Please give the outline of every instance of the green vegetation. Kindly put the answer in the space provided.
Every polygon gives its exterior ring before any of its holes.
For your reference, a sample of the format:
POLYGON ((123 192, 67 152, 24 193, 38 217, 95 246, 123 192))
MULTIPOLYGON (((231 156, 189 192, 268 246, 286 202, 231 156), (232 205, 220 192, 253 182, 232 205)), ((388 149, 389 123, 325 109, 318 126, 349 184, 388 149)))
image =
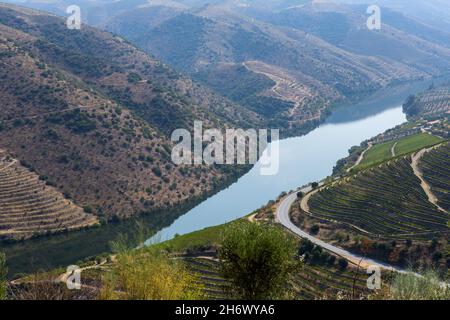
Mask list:
POLYGON ((392 157, 391 149, 395 143, 395 141, 390 141, 388 142, 375 145, 369 150, 364 154, 364 158, 363 159, 357 168, 363 168, 368 167, 372 165, 386 160, 392 157))
POLYGON ((431 186, 432 192, 438 199, 438 204, 450 213, 450 181, 448 177, 450 177, 450 168, 448 164, 450 156, 450 145, 447 144, 426 154, 425 154, 421 160, 419 165, 428 182, 431 186))
POLYGON ((7 278, 8 270, 6 264, 6 256, 4 253, 0 252, 0 300, 5 300, 7 297, 7 278))
POLYGON ((434 145, 442 141, 442 139, 438 137, 425 133, 414 135, 400 140, 396 146, 395 151, 396 155, 401 155, 409 153, 414 151, 419 150, 428 146, 434 145))
MULTIPOLYGON (((173 252, 180 252, 199 249, 207 247, 217 246, 220 242, 220 237, 223 230, 229 225, 222 225, 218 226, 207 228, 187 234, 179 236, 177 236, 173 239, 163 243, 156 245, 161 248, 173 252)), ((229 224, 231 227, 234 223, 229 224)))
POLYGON ((119 299, 122 300, 182 300, 199 299, 203 298, 203 292, 202 287, 197 284, 198 282, 197 278, 190 273, 183 264, 175 260, 156 250, 150 249, 140 249, 142 250, 120 252, 116 257, 111 271, 105 274, 103 285, 100 295, 100 299, 111 300, 119 299))
POLYGON ((72 111, 62 114, 55 114, 47 117, 47 121, 48 121, 54 124, 65 125, 68 129, 77 134, 87 133, 95 129, 97 125, 95 120, 91 119, 86 113, 83 113, 80 109, 76 109, 72 111))
POLYGON ((441 115, 450 112, 450 88, 448 84, 436 88, 432 86, 426 91, 422 93, 415 96, 410 96, 407 100, 403 106, 403 109, 408 116, 413 117, 417 116, 428 117, 433 117, 437 115, 441 115))
MULTIPOLYGON (((357 299, 366 297, 369 293, 366 286, 367 275, 364 272, 356 273, 353 269, 341 270, 328 264, 321 264, 306 261, 298 267, 289 281, 294 288, 292 294, 289 298, 304 300, 331 299, 357 299)), ((201 283, 205 290, 208 299, 225 299, 229 298, 227 289, 230 285, 229 281, 225 280, 220 273, 220 262, 214 259, 210 259, 199 257, 186 257, 182 260, 188 265, 189 269, 199 277, 201 283)))
POLYGON ((390 293, 387 299, 398 300, 450 300, 450 289, 448 285, 443 285, 442 280, 436 272, 429 270, 422 277, 418 277, 415 273, 401 274, 396 274, 392 282, 390 293))
POLYGON ((296 252, 294 239, 284 231, 277 227, 269 225, 262 225, 257 223, 241 222, 227 228, 224 233, 224 237, 219 250, 219 257, 222 262, 220 267, 222 276, 230 282, 229 289, 233 297, 253 300, 285 298, 288 291, 288 279, 294 267, 294 260, 296 252))
POLYGON ((426 147, 434 145, 442 141, 442 139, 433 135, 425 133, 421 133, 404 138, 375 145, 364 155, 362 162, 358 165, 357 169, 363 169, 371 166, 385 161, 393 157, 392 153, 392 149, 394 146, 394 152, 396 157, 416 151, 426 147))
MULTIPOLYGON (((435 206, 430 203, 420 184, 420 180, 414 175, 409 159, 400 158, 395 161, 363 171, 351 177, 343 179, 313 195, 309 202, 310 210, 315 217, 337 221, 365 230, 369 235, 374 237, 403 239, 407 238, 424 239, 430 239, 441 234, 445 234, 450 231, 447 225, 450 216, 437 210, 435 206)), ((450 158, 446 158, 442 164, 444 166, 449 166, 450 158)), ((446 172, 441 172, 443 180, 449 180, 450 176, 445 176, 446 172)))

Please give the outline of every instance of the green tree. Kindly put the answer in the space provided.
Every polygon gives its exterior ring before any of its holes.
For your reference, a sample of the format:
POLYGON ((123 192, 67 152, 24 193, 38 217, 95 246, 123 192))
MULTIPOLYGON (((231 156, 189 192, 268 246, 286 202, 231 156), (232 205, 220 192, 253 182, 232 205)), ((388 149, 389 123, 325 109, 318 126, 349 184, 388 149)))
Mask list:
POLYGON ((230 225, 224 232, 219 254, 221 261, 221 275, 230 282, 229 290, 232 297, 242 299, 254 300, 286 298, 286 293, 290 291, 288 285, 289 276, 295 267, 296 246, 292 237, 277 227, 269 225, 263 225, 256 223, 241 222, 230 225))
POLYGON ((8 270, 6 264, 6 256, 4 253, 0 252, 0 300, 6 300, 7 296, 7 276, 8 270))
POLYGON ((342 270, 342 271, 347 269, 348 265, 348 261, 346 259, 342 258, 341 257, 338 261, 338 265, 340 270, 342 270))

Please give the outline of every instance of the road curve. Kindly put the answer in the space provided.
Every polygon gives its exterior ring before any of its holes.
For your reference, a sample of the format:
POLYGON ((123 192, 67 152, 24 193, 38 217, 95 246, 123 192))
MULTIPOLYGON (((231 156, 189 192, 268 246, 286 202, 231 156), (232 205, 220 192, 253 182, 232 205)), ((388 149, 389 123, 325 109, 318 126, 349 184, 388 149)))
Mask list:
MULTIPOLYGON (((297 198, 297 192, 295 192, 282 199, 276 210, 276 221, 281 224, 295 234, 302 238, 307 239, 316 245, 347 260, 354 265, 360 265, 361 267, 366 269, 370 266, 377 266, 383 269, 403 273, 407 273, 407 271, 390 265, 386 263, 363 257, 327 243, 311 235, 297 227, 290 219, 290 208, 297 198)), ((310 191, 311 187, 307 187, 299 191, 301 191, 305 193, 310 191)))

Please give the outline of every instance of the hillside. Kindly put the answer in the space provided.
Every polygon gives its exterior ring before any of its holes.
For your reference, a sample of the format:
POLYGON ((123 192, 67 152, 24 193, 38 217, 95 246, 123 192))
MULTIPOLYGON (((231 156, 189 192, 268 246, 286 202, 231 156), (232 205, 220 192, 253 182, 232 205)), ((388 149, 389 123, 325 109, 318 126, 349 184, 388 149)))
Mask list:
POLYGON ((443 86, 433 87, 426 91, 417 95, 409 97, 409 98, 405 103, 403 107, 405 112, 411 117, 426 117, 431 118, 442 115, 450 115, 450 86, 446 85, 441 85, 443 86))
POLYGON ((450 213, 448 209, 448 172, 450 148, 447 141, 431 147, 412 152, 349 174, 335 181, 327 183, 301 198, 292 208, 291 215, 294 222, 305 230, 314 230, 324 240, 377 259, 384 260, 400 266, 445 268, 448 259, 446 246, 450 233, 450 213))
MULTIPOLYGON (((301 0, 295 1, 226 1, 180 0, 167 2, 136 0, 111 2, 99 0, 89 2, 78 0, 69 3, 79 5, 84 13, 83 18, 86 22, 124 37, 142 49, 206 85, 217 93, 244 107, 268 126, 281 128, 286 135, 303 134, 324 119, 333 105, 346 99, 357 99, 389 84, 439 76, 450 68, 450 34, 401 12, 383 8, 383 26, 381 31, 370 31, 366 27, 366 6, 336 4, 301 0)), ((24 5, 41 8, 62 15, 69 2, 65 0, 60 0, 50 3, 37 3, 25 0, 24 5)))
MULTIPOLYGON (((364 299, 371 293, 366 287, 366 274, 361 270, 357 270, 355 266, 350 265, 343 270, 338 267, 336 257, 328 254, 318 248, 299 240, 298 245, 300 250, 307 251, 311 258, 298 266, 290 280, 293 287, 292 298, 302 300, 334 299, 338 296, 342 299, 348 299, 352 297, 364 299)), ((170 255, 171 259, 182 262, 189 272, 198 278, 198 284, 201 286, 207 300, 221 300, 229 298, 229 293, 226 289, 227 282, 220 274, 220 262, 217 257, 220 246, 221 236, 227 225, 221 225, 184 235, 155 246, 170 255)), ((62 287, 65 272, 62 268, 39 274, 20 278, 15 280, 12 286, 12 290, 26 295, 27 289, 32 291, 35 277, 53 284, 46 288, 45 292, 37 293, 41 298, 50 295, 60 295, 62 290, 67 295, 66 299, 98 299, 98 295, 105 277, 114 265, 114 261, 107 254, 84 262, 80 266, 83 270, 82 289, 69 292, 62 287)), ((142 249, 135 252, 135 254, 145 253, 147 249, 142 249)))
POLYGON ((81 207, 87 207, 102 220, 120 219, 144 212, 156 215, 164 210, 180 204, 192 204, 230 182, 247 168, 174 166, 169 162, 171 149, 170 134, 174 128, 192 129, 194 119, 203 121, 205 126, 223 127, 256 125, 260 122, 255 114, 231 103, 176 73, 118 37, 86 26, 79 32, 66 29, 64 20, 44 13, 2 4, 0 8, 0 98, 3 113, 0 117, 0 147, 41 176, 45 176, 61 192, 81 207))
POLYGON ((278 3, 277 10, 273 10, 274 4, 261 3, 253 1, 246 6, 226 1, 208 5, 202 2, 193 5, 186 1, 180 1, 184 6, 173 7, 156 4, 134 9, 111 18, 103 27, 125 37, 140 47, 180 70, 189 74, 223 95, 268 119, 272 124, 290 128, 292 132, 298 132, 323 118, 334 102, 366 94, 387 84, 441 75, 448 68, 450 61, 450 50, 441 44, 442 40, 450 40, 450 35, 422 24, 400 14, 394 18, 387 19, 380 32, 373 32, 365 29, 366 14, 359 7, 339 6, 328 9, 308 3, 300 6, 278 3), (239 88, 233 88, 236 79, 243 85, 239 88), (400 21, 398 25, 390 25, 389 21, 400 21))
POLYGON ((98 222, 97 218, 91 214, 85 213, 85 211, 67 199, 47 182, 45 182, 46 177, 39 177, 36 173, 32 172, 19 164, 17 160, 12 158, 2 150, 0 150, 0 206, 2 211, 0 217, 0 236, 11 236, 15 238, 24 239, 44 233, 51 233, 78 229, 97 224, 98 222))

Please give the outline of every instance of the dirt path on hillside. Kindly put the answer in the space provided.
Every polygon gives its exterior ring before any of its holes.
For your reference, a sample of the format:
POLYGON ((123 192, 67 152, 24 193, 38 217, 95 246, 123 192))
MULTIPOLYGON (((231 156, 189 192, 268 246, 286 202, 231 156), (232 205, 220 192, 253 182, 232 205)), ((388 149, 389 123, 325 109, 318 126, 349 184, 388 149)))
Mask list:
POLYGON ((363 151, 353 166, 347 169, 346 172, 349 173, 349 172, 360 164, 364 158, 365 154, 373 147, 373 145, 372 143, 368 143, 368 147, 363 151))
POLYGON ((9 163, 4 167, 3 166, 0 170, 0 172, 2 172, 14 165, 18 162, 15 158, 13 161, 9 163))
POLYGON ((436 148, 437 146, 432 147, 427 149, 423 149, 416 153, 412 155, 412 159, 411 166, 415 175, 421 182, 421 186, 428 198, 429 202, 430 202, 437 207, 439 211, 446 213, 448 213, 446 210, 439 206, 438 202, 438 198, 436 197, 432 191, 430 186, 426 181, 423 176, 423 172, 421 170, 419 166, 419 163, 424 154, 436 148))
POLYGON ((392 157, 395 157, 396 156, 395 149, 398 143, 399 142, 395 142, 393 146, 391 148, 391 153, 392 157))

